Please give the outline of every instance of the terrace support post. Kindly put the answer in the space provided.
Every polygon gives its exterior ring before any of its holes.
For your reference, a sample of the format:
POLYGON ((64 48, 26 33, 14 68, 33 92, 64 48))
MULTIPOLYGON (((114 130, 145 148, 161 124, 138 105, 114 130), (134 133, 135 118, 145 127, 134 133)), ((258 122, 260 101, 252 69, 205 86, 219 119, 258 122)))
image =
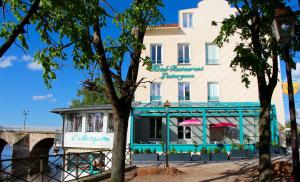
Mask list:
POLYGON ((131 110, 130 119, 130 150, 134 149, 133 148, 134 136, 134 117, 133 110, 131 110))
POLYGON ((206 134, 207 126, 206 114, 206 110, 203 110, 203 117, 202 115, 203 119, 202 118, 203 122, 203 145, 206 149, 206 143, 207 145, 206 140, 206 136, 207 138, 206 134))
POLYGON ((274 136, 276 144, 279 144, 279 131, 277 117, 276 108, 273 108, 272 113, 273 111, 273 117, 274 125, 274 129, 275 133, 274 131, 275 136, 275 138, 274 136))
POLYGON ((274 133, 275 135, 275 131, 274 128, 275 130, 274 123, 274 115, 273 110, 272 108, 271 120, 270 118, 271 122, 270 120, 271 124, 271 145, 274 141, 274 135, 275 137, 274 133))
POLYGON ((239 109, 239 138, 240 144, 243 144, 244 143, 244 139, 243 124, 243 118, 242 111, 243 110, 239 109))

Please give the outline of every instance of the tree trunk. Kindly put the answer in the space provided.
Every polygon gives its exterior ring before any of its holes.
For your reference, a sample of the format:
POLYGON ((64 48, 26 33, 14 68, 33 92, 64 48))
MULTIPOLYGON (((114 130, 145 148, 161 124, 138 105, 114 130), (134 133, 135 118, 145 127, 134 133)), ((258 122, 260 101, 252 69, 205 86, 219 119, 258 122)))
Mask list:
POLYGON ((271 101, 270 97, 268 98, 266 91, 263 93, 260 92, 260 104, 261 102, 260 109, 259 130, 259 182, 271 182, 272 180, 271 159, 270 148, 271 134, 270 121, 271 101))
POLYGON ((291 134, 292 152, 292 156, 293 164, 292 174, 294 181, 300 181, 300 174, 299 155, 299 149, 297 131, 296 112, 295 107, 294 96, 294 92, 292 80, 291 67, 290 61, 289 49, 285 50, 286 73, 288 85, 288 89, 289 107, 290 114, 291 130, 291 134))
POLYGON ((128 122, 130 111, 130 109, 126 109, 126 107, 121 108, 114 106, 113 107, 113 112, 114 120, 113 118, 114 124, 114 138, 112 154, 112 164, 111 181, 114 182, 124 182, 125 166, 125 162, 126 142, 127 134, 128 122))

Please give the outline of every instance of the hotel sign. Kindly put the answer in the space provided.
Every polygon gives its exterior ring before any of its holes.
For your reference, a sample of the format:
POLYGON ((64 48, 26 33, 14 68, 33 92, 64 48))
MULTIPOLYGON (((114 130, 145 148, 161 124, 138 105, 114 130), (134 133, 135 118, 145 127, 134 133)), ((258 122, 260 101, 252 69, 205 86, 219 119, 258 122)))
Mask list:
POLYGON ((188 67, 182 66, 180 67, 176 65, 172 65, 164 67, 156 65, 153 65, 151 71, 154 72, 160 72, 161 74, 161 79, 176 79, 180 80, 188 78, 194 78, 195 76, 194 72, 204 71, 203 70, 205 69, 202 67, 188 67))
POLYGON ((113 142, 113 134, 97 133, 91 132, 91 133, 71 132, 67 132, 64 136, 64 146, 67 147, 75 147, 94 148, 112 148, 113 142))

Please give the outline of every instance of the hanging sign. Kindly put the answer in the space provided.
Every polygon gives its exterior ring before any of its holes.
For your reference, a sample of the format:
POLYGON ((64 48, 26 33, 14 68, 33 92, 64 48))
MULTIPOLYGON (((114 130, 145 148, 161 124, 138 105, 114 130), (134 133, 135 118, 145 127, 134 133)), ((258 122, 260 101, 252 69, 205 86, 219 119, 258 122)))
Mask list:
POLYGON ((189 67, 173 65, 168 66, 164 67, 156 65, 153 65, 151 71, 154 72, 160 72, 161 74, 160 78, 163 79, 176 79, 180 80, 188 78, 194 78, 195 76, 194 72, 204 71, 204 67, 189 67))
MULTIPOLYGON (((283 82, 282 84, 283 92, 285 95, 288 95, 288 86, 287 82, 283 82)), ((294 95, 298 93, 299 89, 299 83, 297 82, 293 82, 294 95)))

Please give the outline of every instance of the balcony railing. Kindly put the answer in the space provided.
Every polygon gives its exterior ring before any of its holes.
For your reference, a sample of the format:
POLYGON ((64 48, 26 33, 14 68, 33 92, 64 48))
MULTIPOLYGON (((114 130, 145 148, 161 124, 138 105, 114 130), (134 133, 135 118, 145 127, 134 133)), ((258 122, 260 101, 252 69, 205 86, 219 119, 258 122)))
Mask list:
POLYGON ((161 101, 161 96, 150 96, 150 101, 161 101))
POLYGON ((188 96, 179 96, 178 99, 180 101, 190 101, 190 97, 188 96))

